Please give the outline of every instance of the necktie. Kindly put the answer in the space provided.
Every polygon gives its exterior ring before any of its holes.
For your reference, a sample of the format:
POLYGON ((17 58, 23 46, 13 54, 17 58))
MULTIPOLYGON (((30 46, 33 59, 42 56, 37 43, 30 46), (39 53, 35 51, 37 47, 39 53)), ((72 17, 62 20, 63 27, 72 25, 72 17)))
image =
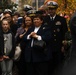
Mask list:
POLYGON ((51 21, 53 21, 53 17, 51 17, 51 21))

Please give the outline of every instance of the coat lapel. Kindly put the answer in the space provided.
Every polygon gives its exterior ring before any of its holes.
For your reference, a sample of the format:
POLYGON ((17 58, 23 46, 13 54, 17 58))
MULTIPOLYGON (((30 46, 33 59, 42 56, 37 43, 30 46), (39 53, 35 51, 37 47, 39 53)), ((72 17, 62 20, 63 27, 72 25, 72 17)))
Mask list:
POLYGON ((37 34, 41 34, 42 32, 42 30, 43 26, 41 26, 37 32, 37 34))
POLYGON ((33 26, 30 31, 31 32, 33 32, 35 28, 35 26, 33 26))

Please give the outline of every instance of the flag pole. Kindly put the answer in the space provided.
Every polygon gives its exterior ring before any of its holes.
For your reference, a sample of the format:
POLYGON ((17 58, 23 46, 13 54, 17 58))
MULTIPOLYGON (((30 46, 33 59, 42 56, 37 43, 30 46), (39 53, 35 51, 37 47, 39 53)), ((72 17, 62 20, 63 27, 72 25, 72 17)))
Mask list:
POLYGON ((36 9, 38 12, 38 0, 36 0, 36 9))

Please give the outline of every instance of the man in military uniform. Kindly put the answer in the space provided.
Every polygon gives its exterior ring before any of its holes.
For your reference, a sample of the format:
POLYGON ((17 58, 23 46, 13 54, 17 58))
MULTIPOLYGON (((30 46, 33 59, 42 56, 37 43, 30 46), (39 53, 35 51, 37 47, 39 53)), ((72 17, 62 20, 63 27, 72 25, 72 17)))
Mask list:
MULTIPOLYGON (((63 52, 61 51, 62 49, 62 42, 65 38, 64 39, 65 34, 67 31, 67 24, 65 18, 62 17, 56 14, 56 11, 58 7, 58 4, 57 3, 53 1, 49 1, 47 4, 48 10, 49 15, 48 24, 52 33, 52 37, 51 44, 53 55, 53 70, 54 72, 57 71, 57 70, 61 63, 63 59, 63 52)), ((50 65, 50 67, 51 67, 51 66, 50 65)))

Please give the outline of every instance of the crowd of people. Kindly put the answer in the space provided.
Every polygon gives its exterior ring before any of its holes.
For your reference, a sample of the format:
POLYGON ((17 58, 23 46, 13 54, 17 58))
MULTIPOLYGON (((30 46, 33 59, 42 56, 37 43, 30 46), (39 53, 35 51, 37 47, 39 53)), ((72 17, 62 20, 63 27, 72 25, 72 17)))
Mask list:
MULTIPOLYGON (((74 62, 76 57, 75 52, 76 54, 75 47, 75 33, 76 35, 75 22, 76 24, 75 20, 76 20, 73 16, 69 23, 70 27, 70 32, 68 29, 67 23, 65 18, 61 16, 57 15, 56 10, 57 12, 58 4, 58 3, 54 1, 49 1, 47 4, 37 11, 27 7, 24 10, 24 15, 22 16, 18 13, 20 12, 14 12, 13 15, 11 11, 4 11, 2 15, 0 17, 0 75, 14 75, 16 74, 12 72, 16 69, 14 69, 15 65, 17 70, 18 68, 17 74, 20 75, 58 75, 63 73, 65 75, 69 75, 69 71, 68 73, 69 69, 72 64, 72 59, 74 64, 74 62), (18 59, 14 59, 14 57, 17 45, 18 47, 19 45, 21 49, 21 53, 19 58, 18 59), (69 62, 71 64, 69 65, 68 64, 69 62), (64 70, 66 67, 66 71, 64 70), (69 66, 67 67, 66 65, 67 65, 69 66), (67 74, 66 72, 67 70, 67 74)), ((76 65, 75 63, 74 67, 76 65)))

